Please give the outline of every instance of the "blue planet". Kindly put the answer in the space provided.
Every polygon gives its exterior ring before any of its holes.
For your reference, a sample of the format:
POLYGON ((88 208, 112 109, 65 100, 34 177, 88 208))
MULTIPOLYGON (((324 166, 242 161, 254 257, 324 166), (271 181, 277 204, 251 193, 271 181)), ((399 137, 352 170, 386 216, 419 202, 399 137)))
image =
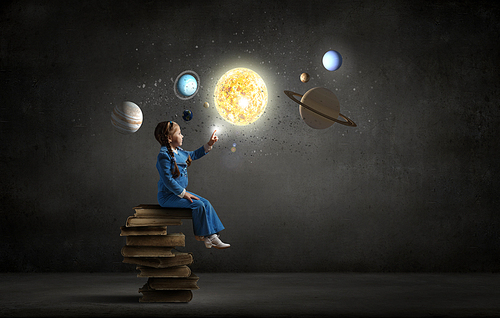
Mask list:
POLYGON ((177 83, 177 88, 180 93, 184 96, 190 96, 194 94, 197 90, 198 85, 197 81, 194 76, 193 76, 189 74, 183 74, 179 79, 177 83))
POLYGON ((340 53, 336 51, 332 50, 330 50, 324 54, 322 61, 325 68, 330 71, 334 71, 338 69, 339 69, 342 64, 342 57, 340 53))
POLYGON ((190 121, 193 117, 193 113, 189 110, 184 110, 182 118, 186 121, 190 121))

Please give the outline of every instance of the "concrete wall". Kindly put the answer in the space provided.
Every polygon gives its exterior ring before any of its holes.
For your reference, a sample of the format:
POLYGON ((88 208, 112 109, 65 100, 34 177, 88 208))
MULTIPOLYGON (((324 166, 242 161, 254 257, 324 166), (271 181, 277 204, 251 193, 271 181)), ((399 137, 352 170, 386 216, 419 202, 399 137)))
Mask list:
POLYGON ((138 203, 156 203, 157 172, 154 166, 159 147, 152 133, 159 120, 175 120, 181 124, 185 149, 193 150, 207 141, 214 126, 219 127, 219 141, 211 153, 190 167, 190 190, 211 200, 226 228, 221 237, 233 246, 226 251, 208 250, 192 237, 191 221, 171 230, 186 233, 186 251, 195 252, 195 271, 498 271, 500 267, 499 164, 500 6, 492 1, 437 2, 419 1, 307 1, 79 1, 11 1, 0 5, 1 186, 0 269, 6 271, 135 271, 134 265, 122 264, 120 228, 138 203), (247 67, 261 74, 269 90, 269 102, 263 116, 255 123, 241 128, 223 121, 213 106, 213 92, 217 79, 232 67, 247 67), (337 124, 323 130, 313 130, 301 120, 297 105, 282 92, 288 90, 302 94, 314 87, 327 87, 339 97, 341 112, 358 124, 355 129, 337 124), (114 106, 126 100, 135 102, 143 111, 145 121, 137 133, 123 136, 114 130, 109 117, 114 106), (186 69, 200 75, 201 87, 195 98, 183 102, 173 92, 173 80, 186 69), (331 48, 342 53, 343 67, 332 73, 321 65, 322 55, 331 48), (181 118, 183 109, 192 109, 195 118, 185 123, 181 118), (308 84, 298 80, 303 71, 312 75, 308 84), (212 105, 209 109, 202 106, 207 100, 212 105))

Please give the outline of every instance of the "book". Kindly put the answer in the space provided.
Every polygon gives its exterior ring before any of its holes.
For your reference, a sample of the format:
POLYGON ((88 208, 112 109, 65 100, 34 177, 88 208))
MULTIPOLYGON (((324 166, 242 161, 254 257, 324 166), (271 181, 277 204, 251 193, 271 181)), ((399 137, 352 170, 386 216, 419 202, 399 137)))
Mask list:
MULTIPOLYGON (((125 226, 120 227, 120 236, 125 237, 126 242, 121 251, 124 263, 134 264, 139 272, 136 277, 148 277, 147 283, 139 291, 142 295, 138 302, 190 302, 193 296, 192 290, 198 289, 198 277, 192 273, 190 266, 194 261, 193 254, 177 251, 175 247, 185 247, 185 235, 181 233, 167 233, 167 226, 176 225, 182 225, 182 219, 192 219, 192 213, 190 209, 163 208, 158 205, 142 205, 134 207, 135 213, 127 218, 125 226)), ((197 240, 203 240, 203 237, 196 237, 197 240)))
POLYGON ((143 287, 139 289, 139 293, 142 293, 143 296, 139 299, 139 302, 188 302, 192 300, 193 295, 191 290, 155 290, 150 288, 147 283, 143 287))
POLYGON ((148 226, 132 227, 120 226, 121 232, 120 236, 124 236, 145 235, 167 235, 167 226, 148 226))
POLYGON ((193 254, 189 252, 189 253, 180 252, 174 249, 171 250, 172 257, 124 257, 122 262, 125 263, 156 268, 166 268, 174 266, 189 265, 193 264, 194 260, 193 254))
POLYGON ((163 257, 174 258, 176 255, 171 252, 174 247, 154 246, 124 246, 121 250, 122 256, 130 258, 139 257, 163 257))
POLYGON ((192 210, 188 208, 164 208, 159 205, 155 204, 141 204, 133 208, 135 211, 134 216, 139 217, 166 217, 174 219, 192 219, 192 210))
POLYGON ((185 246, 185 237, 183 233, 171 233, 173 234, 161 235, 149 235, 127 236, 126 239, 126 246, 146 246, 151 247, 155 246, 174 247, 181 247, 185 246))
POLYGON ((182 225, 182 220, 178 218, 175 218, 163 216, 129 216, 126 221, 126 227, 153 226, 159 226, 178 225, 182 225))
POLYGON ((144 266, 138 266, 135 268, 141 272, 136 277, 157 277, 176 278, 189 277, 191 274, 191 269, 185 265, 180 266, 176 266, 165 268, 155 268, 144 266))
POLYGON ((199 277, 192 273, 189 277, 183 278, 165 278, 149 277, 147 283, 150 288, 156 290, 194 290, 199 288, 197 284, 199 277))

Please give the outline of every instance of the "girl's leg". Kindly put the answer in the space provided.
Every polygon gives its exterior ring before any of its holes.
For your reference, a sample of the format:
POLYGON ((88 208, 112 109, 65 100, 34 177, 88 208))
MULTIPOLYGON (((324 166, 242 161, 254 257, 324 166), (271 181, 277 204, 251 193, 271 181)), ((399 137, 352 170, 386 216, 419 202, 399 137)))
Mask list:
POLYGON ((201 200, 193 200, 192 204, 189 200, 170 194, 158 193, 158 201, 161 207, 184 208, 191 208, 193 220, 192 218, 193 229, 195 236, 208 236, 222 231, 224 228, 216 212, 208 200, 196 194, 188 192, 198 197, 201 200))
POLYGON ((200 200, 193 200, 192 206, 193 228, 195 235, 202 236, 208 236, 222 231, 224 227, 211 203, 206 199, 195 194, 200 200))

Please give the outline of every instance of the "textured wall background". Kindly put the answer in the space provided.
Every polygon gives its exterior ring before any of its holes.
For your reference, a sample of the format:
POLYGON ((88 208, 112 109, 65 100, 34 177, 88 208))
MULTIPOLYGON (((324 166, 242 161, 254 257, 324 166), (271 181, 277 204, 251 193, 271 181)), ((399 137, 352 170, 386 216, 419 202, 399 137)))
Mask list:
POLYGON ((190 190, 211 200, 226 228, 221 237, 233 247, 224 251, 207 250, 192 237, 191 221, 174 230, 186 233, 186 249, 195 255, 194 271, 500 271, 499 161, 500 85, 500 6, 492 1, 454 1, 433 3, 426 1, 177 1, 73 1, 10 1, 0 4, 0 79, 1 175, 0 270, 5 271, 136 271, 133 265, 121 263, 120 249, 126 243, 119 230, 138 203, 156 203, 157 172, 154 165, 159 147, 152 133, 158 121, 174 119, 182 125, 185 149, 193 150, 207 141, 214 126, 220 127, 220 140, 210 154, 190 167, 190 190), (271 94, 265 114, 254 124, 240 128, 224 122, 213 107, 204 109, 205 100, 213 105, 212 93, 217 80, 225 71, 238 66, 251 68, 262 76, 271 94), (327 87, 339 96, 341 112, 359 125, 352 129, 338 124, 324 130, 310 129, 300 118, 297 105, 284 95, 284 89, 302 93, 313 87, 327 87), (113 107, 125 100, 136 102, 144 112, 144 123, 137 133, 127 136, 115 132, 109 120, 113 107), (195 98, 183 102, 173 93, 173 80, 185 69, 199 73, 202 87, 195 98), (323 69, 321 56, 331 48, 341 52, 345 62, 335 73, 323 69), (184 123, 180 116, 185 108, 194 111, 194 119, 184 123), (313 78, 306 84, 298 79, 303 71, 313 78))

